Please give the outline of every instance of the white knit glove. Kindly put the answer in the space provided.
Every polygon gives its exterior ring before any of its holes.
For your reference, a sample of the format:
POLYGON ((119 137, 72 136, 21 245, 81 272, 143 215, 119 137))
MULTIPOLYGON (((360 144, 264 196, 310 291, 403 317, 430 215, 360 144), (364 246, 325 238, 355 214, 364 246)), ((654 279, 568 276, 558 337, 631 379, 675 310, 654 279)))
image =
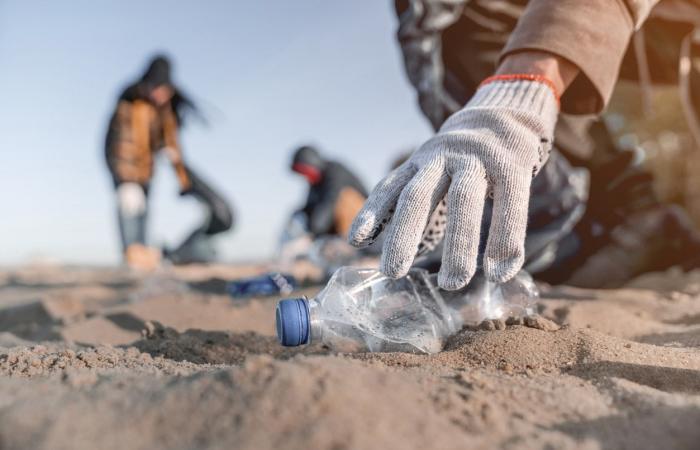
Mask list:
POLYGON ((437 134, 418 149, 409 160, 393 171, 375 187, 353 224, 349 240, 355 247, 370 245, 389 223, 381 261, 381 271, 391 277, 400 277, 406 274, 412 264, 427 225, 437 218, 431 214, 444 197, 448 208, 444 251, 438 281, 440 287, 451 290, 460 289, 468 283, 476 271, 482 216, 487 194, 494 197, 494 209, 483 264, 487 278, 503 283, 513 277, 523 266, 531 180, 548 158, 558 111, 558 101, 552 87, 543 80, 514 79, 491 81, 481 86, 465 107, 447 119, 437 134))

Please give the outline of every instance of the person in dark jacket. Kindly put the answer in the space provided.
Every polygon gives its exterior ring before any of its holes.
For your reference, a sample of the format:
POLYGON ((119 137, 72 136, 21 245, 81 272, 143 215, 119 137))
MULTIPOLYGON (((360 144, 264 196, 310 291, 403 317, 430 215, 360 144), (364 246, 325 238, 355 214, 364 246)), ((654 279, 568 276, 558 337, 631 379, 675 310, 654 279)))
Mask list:
POLYGON ((309 185, 309 190, 306 203, 301 212, 306 216, 309 232, 315 237, 326 235, 333 235, 347 237, 352 221, 367 197, 367 191, 358 178, 348 169, 340 163, 324 159, 316 148, 309 146, 302 146, 295 151, 292 160, 291 169, 305 178, 309 185))
POLYGON ((208 237, 227 230, 232 226, 232 213, 226 201, 185 164, 178 138, 178 132, 188 113, 198 112, 195 105, 171 80, 171 64, 167 57, 160 55, 153 58, 141 78, 126 88, 119 97, 116 109, 111 118, 106 138, 105 149, 106 162, 114 184, 118 207, 118 220, 123 254, 126 262, 132 267, 151 268, 160 262, 160 252, 148 245, 146 236, 147 200, 151 180, 153 175, 155 158, 161 151, 165 153, 172 164, 179 186, 181 195, 192 195, 204 204, 209 212, 206 222, 190 234, 183 244, 166 254, 175 262, 209 261, 214 255, 208 237))

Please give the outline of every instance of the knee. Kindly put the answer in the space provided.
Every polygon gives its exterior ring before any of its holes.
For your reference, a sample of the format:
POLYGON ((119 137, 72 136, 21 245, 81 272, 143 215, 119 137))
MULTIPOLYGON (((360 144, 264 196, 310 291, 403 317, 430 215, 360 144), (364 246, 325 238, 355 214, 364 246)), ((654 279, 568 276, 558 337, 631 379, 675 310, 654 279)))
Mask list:
POLYGON ((122 183, 117 187, 117 201, 120 214, 130 217, 134 217, 145 213, 146 209, 146 196, 143 187, 136 183, 130 182, 122 183))

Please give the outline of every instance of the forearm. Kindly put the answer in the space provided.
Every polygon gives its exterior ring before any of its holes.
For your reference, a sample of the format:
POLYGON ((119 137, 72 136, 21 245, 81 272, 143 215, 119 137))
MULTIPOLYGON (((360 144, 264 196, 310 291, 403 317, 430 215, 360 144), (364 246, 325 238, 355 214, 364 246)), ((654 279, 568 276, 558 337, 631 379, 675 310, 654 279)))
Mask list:
POLYGON ((179 183, 181 192, 185 192, 189 190, 192 186, 187 170, 183 162, 181 160, 178 162, 173 164, 174 169, 179 183))
POLYGON ((631 36, 635 28, 644 19, 647 9, 655 3, 637 0, 530 0, 511 35, 502 53, 502 62, 512 56, 528 52, 542 52, 557 56, 574 64, 580 71, 561 98, 562 111, 575 114, 599 113, 605 106, 610 97, 618 76, 620 67, 631 36))
POLYGON ((564 58, 553 54, 539 51, 525 51, 514 53, 506 56, 497 68, 496 75, 528 74, 541 76, 551 81, 556 92, 557 96, 561 96, 570 85, 580 72, 578 67, 564 58))
POLYGON ((315 235, 320 235, 328 233, 333 228, 334 210, 333 206, 325 202, 322 204, 317 205, 309 216, 309 222, 308 224, 310 232, 315 235))
POLYGON ((178 128, 176 119, 174 113, 169 110, 163 113, 163 135, 165 146, 165 151, 173 166, 179 183, 181 192, 186 192, 191 188, 191 184, 183 158, 182 152, 178 140, 178 128))
POLYGON ((184 163, 180 150, 176 147, 168 146, 164 150, 174 169, 181 191, 184 192, 190 189, 191 185, 185 164, 184 163))

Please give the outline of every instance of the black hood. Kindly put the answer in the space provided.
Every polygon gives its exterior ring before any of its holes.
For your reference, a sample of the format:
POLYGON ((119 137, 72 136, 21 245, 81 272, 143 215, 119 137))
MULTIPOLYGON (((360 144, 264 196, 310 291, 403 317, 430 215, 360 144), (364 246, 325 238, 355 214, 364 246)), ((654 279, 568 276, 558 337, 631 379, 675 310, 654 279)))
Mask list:
POLYGON ((173 87, 171 76, 171 64, 169 59, 165 56, 161 55, 156 55, 151 61, 146 71, 140 81, 147 87, 152 88, 163 85, 173 87))
POLYGON ((297 149, 294 153, 292 161, 292 167, 296 164, 302 164, 310 166, 322 171, 326 167, 326 162, 321 156, 318 150, 311 146, 302 146, 297 149))

